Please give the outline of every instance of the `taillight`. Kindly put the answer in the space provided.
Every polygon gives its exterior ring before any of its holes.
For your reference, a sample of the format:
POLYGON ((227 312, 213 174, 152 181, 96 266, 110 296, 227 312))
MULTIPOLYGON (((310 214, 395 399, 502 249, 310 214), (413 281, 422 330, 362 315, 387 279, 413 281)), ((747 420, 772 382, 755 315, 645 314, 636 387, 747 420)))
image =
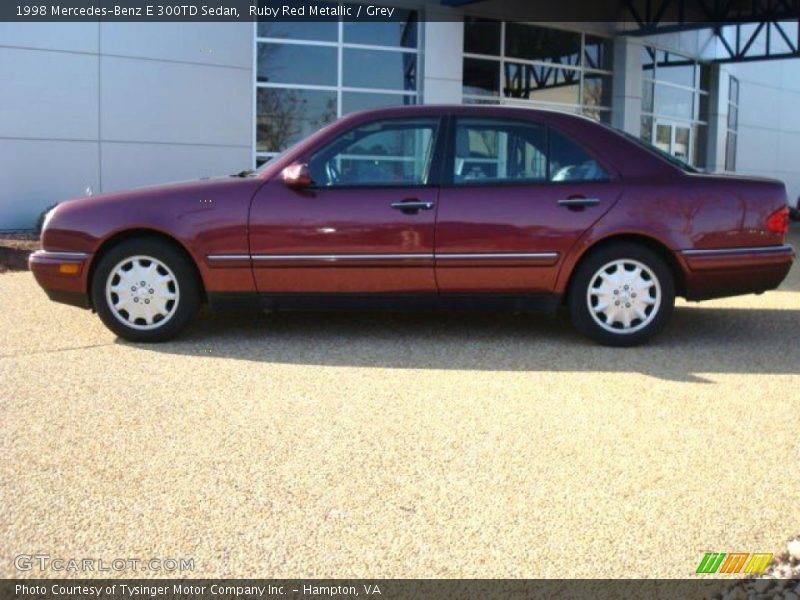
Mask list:
POLYGON ((785 206, 780 209, 772 213, 766 220, 766 226, 768 230, 776 233, 785 234, 788 232, 789 224, 789 210, 788 206, 785 206))

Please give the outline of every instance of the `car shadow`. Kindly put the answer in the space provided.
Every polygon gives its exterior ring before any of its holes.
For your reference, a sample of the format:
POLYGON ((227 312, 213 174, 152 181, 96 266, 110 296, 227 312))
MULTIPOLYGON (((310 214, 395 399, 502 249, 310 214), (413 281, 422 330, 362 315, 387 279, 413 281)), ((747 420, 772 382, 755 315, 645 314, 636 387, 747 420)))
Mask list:
POLYGON ((793 374, 798 370, 798 336, 800 332, 800 310, 717 308, 678 306, 669 327, 649 343, 631 350, 597 346, 578 334, 563 315, 556 319, 542 316, 483 313, 394 313, 292 312, 272 314, 252 313, 208 314, 200 316, 179 340, 145 347, 151 351, 193 356, 210 356, 249 361, 302 365, 422 369, 579 372, 637 372, 670 381, 705 382, 704 374, 736 373, 793 374))

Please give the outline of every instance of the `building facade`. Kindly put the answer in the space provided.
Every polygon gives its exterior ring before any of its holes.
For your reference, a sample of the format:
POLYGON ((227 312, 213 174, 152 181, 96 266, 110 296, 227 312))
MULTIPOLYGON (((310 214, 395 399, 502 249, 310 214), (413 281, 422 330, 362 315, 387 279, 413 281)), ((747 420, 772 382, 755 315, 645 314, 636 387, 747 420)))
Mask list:
POLYGON ((0 23, 0 76, 5 92, 0 99, 0 229, 29 229, 45 207, 72 197, 158 183, 231 173, 255 166, 337 117, 365 108, 420 103, 483 103, 554 109, 582 114, 640 137, 703 170, 771 176, 785 181, 792 204, 800 192, 800 121, 800 59, 720 65, 712 62, 714 40, 704 29, 646 37, 619 36, 617 23, 528 23, 515 2, 495 1, 457 7, 399 5, 401 19, 390 22, 134 23, 0 23))

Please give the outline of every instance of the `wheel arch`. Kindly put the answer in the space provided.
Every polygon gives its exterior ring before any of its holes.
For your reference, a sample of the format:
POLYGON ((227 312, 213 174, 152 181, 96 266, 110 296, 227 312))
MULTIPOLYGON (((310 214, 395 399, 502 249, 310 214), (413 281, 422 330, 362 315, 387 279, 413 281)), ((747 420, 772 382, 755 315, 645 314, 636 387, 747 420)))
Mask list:
POLYGON ((123 242, 137 238, 143 238, 156 239, 168 243, 184 255, 191 265, 202 297, 202 302, 206 302, 206 294, 204 281, 195 259, 187 247, 176 238, 159 230, 140 227, 116 232, 102 242, 92 257, 86 281, 87 295, 91 304, 91 290, 92 282, 96 268, 102 258, 113 248, 123 242))
POLYGON ((635 233, 616 233, 596 240, 583 251, 574 262, 564 287, 564 299, 569 295, 575 275, 581 264, 596 251, 613 244, 623 242, 638 244, 650 249, 662 258, 672 273, 674 281, 676 296, 686 297, 686 275, 674 252, 663 242, 651 236, 635 233))

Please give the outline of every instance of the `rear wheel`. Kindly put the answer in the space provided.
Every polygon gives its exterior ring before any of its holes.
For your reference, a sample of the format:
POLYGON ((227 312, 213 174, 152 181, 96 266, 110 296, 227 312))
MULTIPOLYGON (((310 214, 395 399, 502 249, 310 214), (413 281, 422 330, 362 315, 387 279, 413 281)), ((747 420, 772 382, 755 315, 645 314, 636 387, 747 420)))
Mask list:
POLYGON ((601 344, 613 346, 631 346, 639 344, 653 336, 665 326, 671 315, 674 305, 675 294, 673 277, 669 268, 658 254, 646 247, 632 243, 620 242, 598 249, 581 262, 575 274, 569 295, 569 307, 573 322, 580 332, 601 344))
POLYGON ((191 263, 182 252, 169 243, 162 240, 150 238, 141 238, 124 241, 107 252, 100 260, 94 273, 91 285, 93 305, 104 324, 122 338, 137 342, 159 342, 172 338, 183 329, 198 309, 200 301, 200 289, 191 263))

